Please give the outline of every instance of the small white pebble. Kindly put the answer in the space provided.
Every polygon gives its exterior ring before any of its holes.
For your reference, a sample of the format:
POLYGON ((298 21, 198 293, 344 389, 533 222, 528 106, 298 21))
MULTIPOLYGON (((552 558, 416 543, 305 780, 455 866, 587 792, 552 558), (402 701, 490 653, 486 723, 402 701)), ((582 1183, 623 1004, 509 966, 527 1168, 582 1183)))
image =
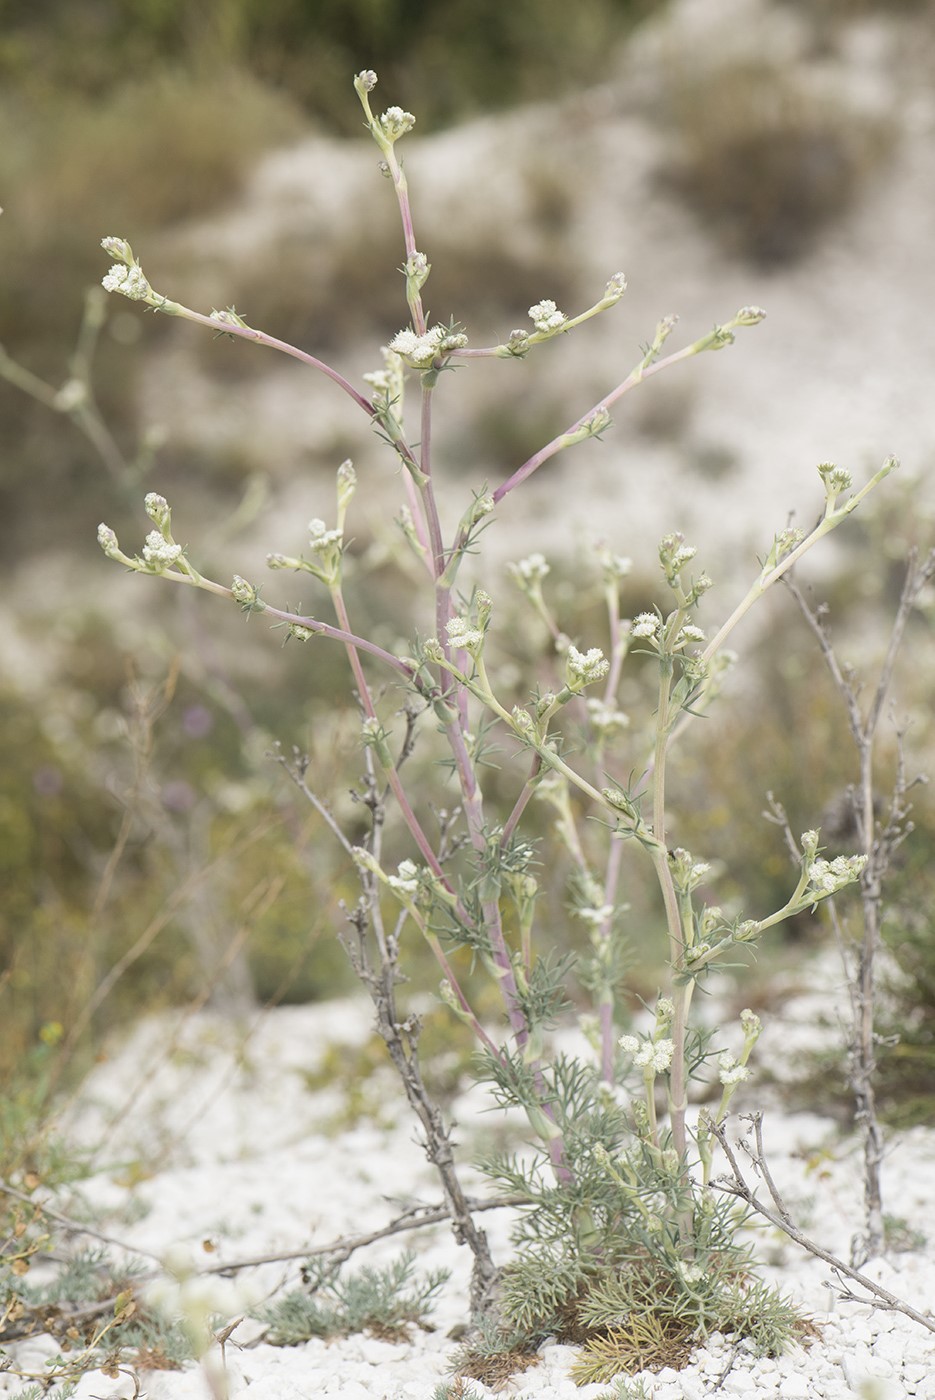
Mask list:
POLYGON ((757 1379, 748 1371, 735 1369, 731 1370, 724 1380, 721 1387, 726 1393, 741 1394, 749 1394, 757 1389, 757 1379))

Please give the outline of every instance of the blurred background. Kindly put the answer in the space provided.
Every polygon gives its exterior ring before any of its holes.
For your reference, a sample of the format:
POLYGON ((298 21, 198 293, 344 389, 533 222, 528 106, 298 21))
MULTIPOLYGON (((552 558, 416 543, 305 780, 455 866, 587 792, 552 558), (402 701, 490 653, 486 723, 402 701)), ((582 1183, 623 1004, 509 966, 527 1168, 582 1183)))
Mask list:
MULTIPOLYGON (((176 530, 205 574, 263 579, 267 551, 300 552, 307 519, 332 513, 334 469, 350 454, 362 481, 352 520, 355 618, 388 646, 405 645, 411 585, 386 522, 398 498, 396 468, 330 383, 270 353, 149 314, 100 292, 102 235, 128 237, 157 289, 202 311, 234 304, 248 322, 331 361, 357 385, 404 319, 397 212, 366 136, 350 80, 364 66, 379 71, 375 110, 397 103, 418 116, 404 148, 419 241, 434 266, 426 297, 436 321, 455 315, 478 345, 507 335, 544 296, 572 315, 595 300, 618 268, 631 278, 622 306, 530 363, 473 365, 439 396, 438 460, 452 524, 475 489, 497 483, 627 374, 664 313, 682 315, 673 345, 690 342, 745 304, 763 304, 770 317, 732 349, 661 376, 625 401, 606 437, 552 464, 508 502, 488 537, 494 565, 540 547, 553 559, 552 596, 567 632, 599 645, 600 616, 587 570, 596 518, 610 548, 634 558, 627 612, 662 603, 654 546, 663 531, 683 528, 720 584, 706 618, 725 613, 790 513, 807 525, 820 508, 815 463, 834 458, 863 480, 893 451, 905 469, 827 553, 814 579, 847 657, 874 675, 911 547, 932 548, 935 174, 935 9, 923 0, 579 0, 222 0, 6 0, 0 6, 0 416, 0 571, 0 1059, 6 1134, 101 1051, 106 1034, 152 1007, 209 1003, 232 1012, 346 992, 351 983, 335 933, 355 878, 269 755, 275 743, 311 754, 316 786, 353 823, 356 732, 340 655, 292 646, 205 597, 122 574, 99 553, 95 526, 105 519, 133 554, 145 536, 144 492, 168 496, 176 530)), ((742 638, 745 670, 687 750, 676 784, 679 842, 723 863, 722 904, 743 895, 750 915, 784 901, 790 870, 780 839, 759 815, 772 788, 798 831, 838 812, 856 769, 843 712, 789 599, 775 598, 742 638)), ((925 1112, 935 1013, 931 856, 935 818, 920 788, 913 834, 892 887, 893 1017, 905 1039, 888 1059, 894 1116, 925 1112)), ((893 694, 914 770, 932 766, 932 599, 914 617, 893 694)), ((632 937, 642 952, 633 996, 654 991, 658 917, 635 873, 632 937)), ((279 574, 264 589, 271 602, 315 605, 279 574)), ((810 945, 825 936, 817 922, 785 934, 810 945)), ((505 659, 536 664, 535 634, 505 659)), ((550 934, 565 940, 560 895, 550 934)), ((429 966, 415 972, 416 991, 435 983, 429 966)), ((625 703, 646 699, 638 675, 625 703)))

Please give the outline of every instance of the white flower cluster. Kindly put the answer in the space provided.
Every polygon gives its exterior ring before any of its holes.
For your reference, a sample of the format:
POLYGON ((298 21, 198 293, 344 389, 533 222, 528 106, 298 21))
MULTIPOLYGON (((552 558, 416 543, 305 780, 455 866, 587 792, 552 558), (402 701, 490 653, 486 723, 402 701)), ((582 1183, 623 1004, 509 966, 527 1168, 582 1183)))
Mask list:
POLYGON ((115 236, 106 236, 101 241, 101 246, 108 254, 124 263, 129 264, 134 261, 131 247, 126 240, 115 236))
POLYGON ((119 544, 118 539, 114 530, 102 521, 98 526, 97 531, 97 539, 100 546, 106 554, 111 554, 119 549, 119 544))
POLYGON ((835 494, 839 492, 850 488, 852 484, 852 475, 847 469, 838 467, 835 463, 825 462, 818 465, 818 471, 828 491, 835 494))
POLYGON ((821 897, 832 894, 859 879, 867 861, 867 855, 856 855, 848 857, 840 856, 829 861, 821 857, 813 861, 808 870, 808 884, 807 893, 816 893, 821 897))
POLYGON ((774 539, 773 554, 776 562, 784 558, 796 548, 805 538, 805 531, 797 527, 788 527, 777 533, 774 539))
POLYGON ((557 331, 566 323, 567 317, 558 309, 554 300, 544 299, 529 308, 528 313, 537 331, 544 333, 557 331))
POLYGON ((142 552, 142 557, 146 564, 155 571, 162 571, 169 567, 176 562, 182 553, 182 548, 179 544, 167 542, 159 530, 153 530, 148 533, 142 552))
POLYGON ((751 1072, 746 1066, 739 1064, 734 1055, 729 1051, 724 1050, 718 1057, 719 1080, 722 1086, 727 1087, 734 1086, 748 1079, 751 1072))
POLYGON ((454 331, 442 325, 435 325, 421 335, 410 329, 405 329, 397 333, 390 342, 388 348, 417 368, 428 368, 439 356, 464 347, 468 342, 467 335, 462 332, 454 331))
POLYGON ((414 896, 418 890, 420 870, 413 861, 407 859, 398 864, 397 875, 387 877, 387 883, 389 887, 399 894, 409 896, 414 896))
POLYGON ((692 641, 697 642, 701 642, 705 640, 705 633, 703 629, 693 624, 686 624, 680 630, 677 637, 677 644, 684 644, 692 641))
POLYGON ((609 582, 622 579, 630 574, 633 566, 631 558, 615 554, 605 549, 600 549, 598 556, 605 580, 609 582))
POLYGON ((336 546, 340 546, 343 541, 343 531, 339 529, 328 530, 325 522, 317 517, 308 522, 309 540, 309 548, 313 553, 320 554, 336 546))
POLYGON ((144 507, 146 512, 157 525, 162 526, 170 517, 171 512, 167 501, 165 497, 154 492, 149 492, 144 499, 144 507))
POLYGON ((402 393, 403 375, 403 362, 399 354, 389 347, 383 347, 381 352, 385 367, 381 370, 364 373, 363 378, 377 393, 389 403, 400 399, 402 393))
POLYGON ((615 907, 611 904, 605 904, 600 906, 576 908, 575 912, 585 925, 596 932, 600 930, 612 917, 615 907))
POLYGON ((147 300, 151 294, 151 288, 139 265, 128 267, 115 263, 101 281, 105 291, 119 293, 133 300, 147 300))
POLYGON ((762 1030, 762 1024, 759 1016, 750 1009, 746 1008, 740 1012, 740 1023, 746 1037, 756 1040, 762 1030))
POLYGON ((446 631, 450 645, 456 649, 471 650, 482 646, 484 635, 480 629, 473 626, 467 618, 453 618, 446 625, 446 631))
POLYGON ((647 1039, 640 1041, 636 1036, 624 1035, 617 1042, 623 1050, 632 1057, 635 1065, 654 1074, 661 1074, 667 1072, 671 1065, 674 1052, 674 1042, 668 1038, 655 1041, 647 1039))
POLYGON ((660 626, 660 619, 655 613, 644 612, 637 615, 633 620, 630 631, 632 636, 638 638, 652 638, 656 636, 660 626))
POLYGON ((629 726, 629 717, 624 713, 611 704, 606 704, 598 698, 588 698, 587 703, 587 709, 590 722, 596 734, 604 738, 608 737, 621 731, 629 726))
POLYGON ((535 552, 520 561, 507 564, 507 571, 513 580, 521 585, 531 585, 540 583, 550 572, 550 566, 541 552, 535 552))
POLYGON ((665 536, 660 546, 660 555, 665 566, 674 573, 679 572, 684 565, 692 560, 697 552, 697 547, 683 543, 683 537, 679 532, 665 536))
POLYGON ((388 140, 393 141, 406 134, 414 127, 416 120, 414 115, 397 106, 390 106, 379 118, 379 124, 384 134, 388 140))
POLYGON ((611 276, 606 285, 605 292, 605 298, 617 300, 623 295, 627 288, 627 278, 623 272, 617 272, 611 276))
POLYGON ((609 663, 600 648, 591 648, 585 653, 580 652, 574 645, 569 645, 566 657, 566 670, 569 682, 573 685, 583 685, 590 684, 605 677, 609 670, 609 663))

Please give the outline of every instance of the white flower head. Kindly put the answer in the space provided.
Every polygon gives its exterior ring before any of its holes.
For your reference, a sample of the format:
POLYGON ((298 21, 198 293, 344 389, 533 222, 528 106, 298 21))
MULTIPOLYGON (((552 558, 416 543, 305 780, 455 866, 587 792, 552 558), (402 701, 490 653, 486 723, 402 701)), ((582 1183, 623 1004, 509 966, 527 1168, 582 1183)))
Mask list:
POLYGON ((815 859, 809 867, 808 878, 808 893, 816 893, 821 897, 832 894, 859 879, 868 859, 867 855, 856 855, 848 857, 840 856, 830 861, 823 858, 815 859))
POLYGON ((316 554, 321 554, 336 547, 340 547, 343 541, 343 531, 339 529, 328 530, 325 522, 317 517, 308 522, 309 540, 309 549, 316 554))
POLYGON ((389 141, 394 141, 411 131, 417 121, 414 115, 397 106, 390 106, 378 119, 383 132, 389 141))
POLYGON ((420 871, 413 861, 406 859, 398 865, 396 876, 387 876, 387 883, 395 892, 408 896, 414 896, 418 890, 420 871))
POLYGON ((620 1038, 618 1043, 624 1051, 632 1056, 635 1065, 654 1075, 665 1073, 670 1069, 674 1051, 674 1042, 668 1038, 655 1041, 648 1039, 640 1040, 631 1034, 620 1038))
POLYGON ((388 349, 399 355, 408 357, 420 346, 422 339, 413 329, 403 329, 397 333, 389 343, 388 349))
POLYGON ((558 309, 554 300, 545 299, 530 307, 528 313, 535 326, 536 330, 543 333, 548 333, 557 331, 566 323, 567 317, 558 309))
POLYGON ((671 1065, 674 1052, 674 1042, 669 1039, 661 1039, 657 1042, 645 1041, 635 1057, 635 1064, 655 1074, 661 1074, 667 1072, 671 1065))
POLYGON ((118 539, 114 530, 103 522, 98 525, 97 532, 97 539, 100 546, 105 553, 109 555, 115 552, 119 549, 119 544, 118 539))
POLYGON ((834 494, 849 488, 852 484, 852 475, 846 468, 837 467, 835 463, 825 462, 818 465, 818 471, 825 485, 827 491, 834 494))
POLYGON ((521 587, 529 587, 539 585, 550 572, 550 566, 542 553, 534 552, 525 558, 507 565, 507 570, 513 580, 521 587))
POLYGON ((481 646, 484 638, 483 632, 478 628, 474 627, 468 619, 462 618, 453 618, 446 625, 446 631, 450 645, 456 649, 472 650, 481 646))
POLYGON ((403 390, 404 363, 399 353, 387 346, 381 350, 384 366, 382 370, 370 372, 363 375, 363 379, 375 390, 374 398, 381 400, 388 405, 401 399, 403 390))
POLYGON ((166 498, 154 492, 149 492, 144 499, 144 507, 146 512, 157 525, 162 526, 170 517, 170 510, 166 498))
POLYGON ((128 242, 120 237, 108 236, 101 239, 101 247, 111 256, 130 266, 134 262, 132 251, 128 242))
POLYGON ((598 558, 606 581, 611 582, 623 579, 631 573, 633 565, 631 558, 613 553, 605 548, 599 552, 598 558))
POLYGON ((630 631, 632 636, 638 638, 651 638, 656 636, 660 625, 660 620, 655 613, 644 612, 637 615, 633 620, 630 631))
POLYGON ((762 1029, 762 1024, 758 1015, 748 1008, 741 1011, 739 1019, 745 1036, 752 1039, 758 1037, 762 1029))
POLYGON ((733 1054, 729 1051, 723 1051, 718 1058, 719 1082, 725 1087, 731 1087, 748 1079, 750 1075, 749 1069, 745 1066, 739 1064, 733 1054))
POLYGON ((166 541, 159 530, 152 530, 147 536, 142 552, 142 557, 146 564, 155 571, 162 572, 176 562, 182 553, 182 547, 178 544, 166 541))
POLYGON ((467 337, 463 332, 439 324, 428 328, 424 334, 418 334, 410 328, 399 331, 389 343, 388 350, 403 358, 415 368, 429 368, 439 355, 449 354, 455 350, 462 348, 467 344, 467 337))
POLYGON ((599 648, 591 648, 585 653, 580 652, 574 645, 569 645, 566 656, 566 674, 570 685, 579 687, 603 679, 609 672, 609 662, 599 648))
POLYGON ((598 906, 577 908, 575 912, 588 928, 598 931, 608 923, 613 915, 614 907, 611 903, 598 906))
POLYGON ((106 291, 119 293, 133 300, 147 300, 151 295, 151 289, 139 265, 128 267, 115 263, 102 279, 102 285, 106 291))
POLYGON ((407 259, 405 269, 408 275, 417 278, 423 278, 427 277, 430 267, 427 256, 424 252, 415 251, 407 259))
POLYGON ((607 738, 627 728, 630 722, 628 716, 611 704, 606 704, 598 698, 588 698, 587 703, 587 709, 590 722, 596 734, 602 738, 607 738))

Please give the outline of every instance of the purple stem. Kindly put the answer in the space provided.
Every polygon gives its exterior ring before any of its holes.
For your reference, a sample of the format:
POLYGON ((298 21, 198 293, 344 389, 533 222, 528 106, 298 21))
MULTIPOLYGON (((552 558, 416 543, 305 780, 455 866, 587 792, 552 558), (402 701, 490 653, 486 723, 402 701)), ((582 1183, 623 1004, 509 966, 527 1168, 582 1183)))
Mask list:
POLYGON ((210 328, 220 334, 228 334, 278 350, 321 372, 339 385, 372 420, 375 416, 374 406, 356 390, 341 374, 326 363, 288 343, 250 327, 241 327, 233 323, 222 322, 188 308, 180 308, 184 319, 193 320, 210 328))
POLYGON ((584 414, 568 429, 557 436, 531 457, 494 491, 493 498, 496 505, 510 492, 565 446, 567 437, 585 425, 594 414, 602 409, 608 408, 626 393, 644 380, 679 361, 697 353, 695 346, 689 346, 646 367, 641 366, 631 372, 625 380, 584 414))

